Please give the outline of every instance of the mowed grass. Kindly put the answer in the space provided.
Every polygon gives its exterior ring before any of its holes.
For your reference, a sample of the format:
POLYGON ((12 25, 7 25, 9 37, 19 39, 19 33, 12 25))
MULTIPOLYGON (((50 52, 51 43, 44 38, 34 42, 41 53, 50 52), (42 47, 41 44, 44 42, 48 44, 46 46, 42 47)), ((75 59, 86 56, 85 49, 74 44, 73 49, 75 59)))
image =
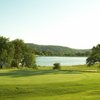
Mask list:
POLYGON ((99 71, 96 71, 97 68, 87 68, 86 70, 86 66, 80 66, 85 68, 82 68, 82 71, 80 67, 79 66, 79 71, 76 65, 73 67, 62 67, 62 70, 53 70, 50 68, 41 67, 39 70, 21 69, 6 69, 0 70, 0 100, 100 100, 100 75, 99 71), (44 69, 46 70, 43 70, 44 69))

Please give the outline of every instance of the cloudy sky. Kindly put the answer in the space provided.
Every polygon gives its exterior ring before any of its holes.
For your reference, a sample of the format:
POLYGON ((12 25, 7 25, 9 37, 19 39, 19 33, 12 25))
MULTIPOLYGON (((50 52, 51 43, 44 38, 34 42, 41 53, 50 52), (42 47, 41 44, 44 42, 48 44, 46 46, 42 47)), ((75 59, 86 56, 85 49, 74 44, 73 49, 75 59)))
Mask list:
POLYGON ((58 45, 81 49, 91 48, 99 43, 100 43, 100 0, 0 0, 0 35, 2 36, 9 37, 11 40, 14 39, 18 38, 22 39, 26 42, 31 43, 49 45, 58 45))

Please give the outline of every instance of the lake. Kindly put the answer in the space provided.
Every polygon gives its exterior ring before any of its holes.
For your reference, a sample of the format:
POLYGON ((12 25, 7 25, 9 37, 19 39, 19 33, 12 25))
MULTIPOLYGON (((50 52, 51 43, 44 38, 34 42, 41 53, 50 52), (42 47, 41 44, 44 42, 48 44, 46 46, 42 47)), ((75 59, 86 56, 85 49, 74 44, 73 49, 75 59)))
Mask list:
POLYGON ((65 65, 81 65, 86 63, 86 58, 88 57, 58 57, 44 56, 37 56, 36 59, 36 64, 42 66, 53 66, 54 63, 59 63, 64 66, 65 65))

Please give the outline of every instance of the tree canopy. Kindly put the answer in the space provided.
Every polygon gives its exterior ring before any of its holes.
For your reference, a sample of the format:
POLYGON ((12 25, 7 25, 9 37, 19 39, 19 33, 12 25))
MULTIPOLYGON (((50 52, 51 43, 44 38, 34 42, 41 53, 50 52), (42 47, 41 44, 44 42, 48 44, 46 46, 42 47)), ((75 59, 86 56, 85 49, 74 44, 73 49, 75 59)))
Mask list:
POLYGON ((95 46, 92 48, 90 56, 88 57, 86 62, 88 66, 90 66, 96 63, 100 63, 100 44, 96 45, 98 46, 95 46))
POLYGON ((22 66, 29 67, 33 67, 35 65, 35 61, 33 52, 32 52, 31 48, 26 45, 23 40, 18 39, 12 40, 14 41, 9 41, 9 39, 2 36, 0 36, 0 68, 4 67, 2 66, 13 67, 18 67, 19 65, 22 66))

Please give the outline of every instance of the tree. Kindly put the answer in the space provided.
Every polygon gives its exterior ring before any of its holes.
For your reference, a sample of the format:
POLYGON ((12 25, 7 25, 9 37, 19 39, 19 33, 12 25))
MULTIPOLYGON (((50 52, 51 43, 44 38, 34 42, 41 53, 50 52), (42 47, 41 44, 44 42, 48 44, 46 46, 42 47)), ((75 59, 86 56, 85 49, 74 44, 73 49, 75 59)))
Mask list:
POLYGON ((7 45, 7 57, 6 55, 7 59, 7 65, 5 66, 11 66, 11 64, 13 60, 15 49, 14 48, 14 44, 13 46, 12 42, 9 42, 7 45))
POLYGON ((34 67, 35 65, 35 57, 33 53, 33 51, 30 47, 26 46, 25 48, 24 55, 22 61, 22 66, 29 67, 34 67))
POLYGON ((13 45, 9 40, 9 39, 1 36, 0 39, 0 67, 1 69, 4 65, 9 66, 10 66, 11 63, 13 58, 14 50, 13 45))
POLYGON ((98 46, 92 48, 90 56, 88 57, 86 62, 88 66, 90 66, 96 63, 100 63, 100 44, 96 45, 98 46))
POLYGON ((24 44, 23 40, 17 39, 13 40, 12 42, 14 46, 14 50, 15 48, 14 52, 15 50, 13 59, 12 63, 13 67, 18 67, 21 62, 23 58, 23 54, 25 46, 25 42, 24 44), (15 64, 15 65, 14 66, 14 64, 15 64))
POLYGON ((9 41, 9 39, 2 36, 0 36, 0 68, 4 67, 2 66, 18 67, 19 65, 23 66, 30 67, 34 65, 35 65, 35 57, 32 51, 32 49, 27 46, 23 41, 24 40, 16 39, 12 41, 9 41))
POLYGON ((11 67, 18 67, 20 63, 20 66, 30 67, 34 65, 35 64, 35 60, 34 55, 31 49, 31 48, 28 47, 23 41, 24 40, 17 39, 13 41, 12 42, 14 46, 15 52, 14 53, 14 57, 11 65, 13 66, 11 67))

